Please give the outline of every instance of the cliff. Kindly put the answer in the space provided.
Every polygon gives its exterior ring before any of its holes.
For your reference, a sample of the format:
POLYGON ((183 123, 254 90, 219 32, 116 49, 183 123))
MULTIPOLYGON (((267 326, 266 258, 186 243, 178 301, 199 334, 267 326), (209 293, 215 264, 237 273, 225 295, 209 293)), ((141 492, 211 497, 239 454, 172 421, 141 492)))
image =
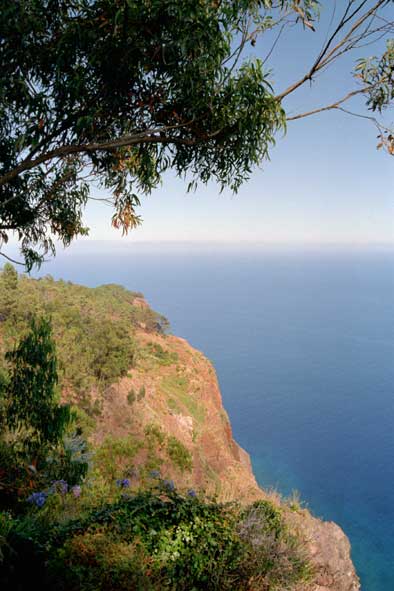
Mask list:
MULTIPOLYGON (((117 479, 122 478, 136 491, 152 485, 152 473, 159 473, 163 479, 172 480, 181 492, 195 489, 223 501, 235 501, 245 505, 259 499, 268 499, 279 506, 291 534, 295 533, 301 550, 306 553, 313 568, 313 583, 307 587, 303 584, 299 591, 358 591, 359 584, 350 556, 350 545, 345 535, 337 525, 316 519, 307 510, 260 489, 254 477, 249 456, 233 439, 230 422, 224 409, 214 369, 209 361, 183 339, 165 333, 167 320, 149 308, 142 295, 115 285, 107 285, 92 289, 47 278, 37 281, 21 275, 11 297, 3 299, 13 305, 0 306, 0 351, 10 350, 27 332, 31 314, 50 315, 58 358, 60 383, 63 400, 71 402, 78 408, 81 433, 90 439, 94 456, 90 478, 96 492, 106 501, 113 493, 117 479)), ((280 560, 288 556, 283 548, 280 560)), ((6 365, 0 366, 0 371, 6 371, 6 365)))
POLYGON ((324 522, 312 516, 307 510, 287 504, 260 489, 254 477, 249 456, 233 439, 230 422, 223 406, 215 372, 211 364, 202 354, 181 338, 148 333, 141 328, 136 334, 142 353, 130 375, 111 387, 104 401, 102 411, 94 435, 95 444, 99 445, 106 437, 117 438, 132 437, 141 442, 141 446, 133 459, 134 477, 143 481, 145 466, 159 467, 163 476, 174 479, 178 487, 202 489, 209 495, 213 494, 222 500, 234 500, 246 503, 261 498, 273 499, 285 509, 289 526, 297 533, 303 542, 314 569, 314 581, 307 591, 357 591, 360 587, 350 555, 350 543, 340 527, 331 522, 324 522), (189 471, 179 468, 166 451, 164 439, 157 438, 161 441, 156 457, 152 459, 149 439, 151 432, 174 436, 188 451, 192 460, 189 471))

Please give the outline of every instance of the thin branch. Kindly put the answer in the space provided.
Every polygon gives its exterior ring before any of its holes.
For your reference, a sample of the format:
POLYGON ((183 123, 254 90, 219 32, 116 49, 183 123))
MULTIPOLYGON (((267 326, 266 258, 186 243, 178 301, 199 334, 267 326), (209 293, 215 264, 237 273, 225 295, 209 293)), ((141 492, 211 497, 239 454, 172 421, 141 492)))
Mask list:
POLYGON ((381 134, 383 131, 390 132, 391 130, 381 124, 375 117, 367 115, 359 114, 344 108, 341 105, 353 97, 359 94, 365 93, 371 89, 371 87, 368 87, 350 92, 341 99, 329 105, 319 108, 303 113, 292 116, 286 118, 287 121, 292 121, 307 117, 327 111, 332 110, 338 110, 350 115, 368 120, 373 122, 381 134))
POLYGON ((5 258, 11 262, 12 262, 21 266, 25 267, 26 265, 25 263, 18 261, 12 258, 0 251, 0 256, 4 257, 5 258))
POLYGON ((313 75, 320 70, 335 57, 338 57, 338 52, 351 38, 354 32, 362 26, 364 22, 374 14, 387 0, 379 0, 351 26, 349 30, 339 42, 329 51, 330 46, 337 35, 349 21, 364 5, 367 0, 363 0, 363 2, 353 11, 351 15, 346 16, 348 9, 333 33, 308 72, 300 79, 291 85, 283 92, 276 96, 276 100, 280 101, 288 95, 293 92, 301 86, 307 81, 312 79, 313 75))
POLYGON ((358 94, 362 94, 366 92, 372 88, 370 87, 360 89, 350 92, 342 98, 329 105, 322 107, 314 109, 310 111, 287 117, 286 120, 289 121, 297 120, 303 118, 323 112, 329 110, 338 109, 340 105, 347 101, 358 94))
POLYGON ((338 110, 342 111, 342 112, 353 116, 356 117, 368 120, 373 122, 381 134, 383 131, 388 132, 388 133, 392 131, 388 128, 382 125, 375 117, 362 114, 351 111, 346 109, 342 107, 338 107, 338 110))
POLYGON ((348 13, 350 9, 352 2, 348 2, 348 5, 343 16, 340 21, 338 25, 326 43, 315 62, 316 65, 321 61, 327 52, 333 41, 337 35, 343 28, 362 8, 366 4, 367 0, 363 0, 363 1, 348 17, 348 13))
POLYGON ((114 207, 114 202, 109 199, 103 198, 97 198, 89 196, 88 199, 89 200, 100 202, 104 203, 110 206, 114 207))
POLYGON ((271 56, 282 34, 282 33, 286 26, 286 23, 283 23, 281 27, 268 53, 264 59, 262 63, 264 65, 268 60, 271 56))

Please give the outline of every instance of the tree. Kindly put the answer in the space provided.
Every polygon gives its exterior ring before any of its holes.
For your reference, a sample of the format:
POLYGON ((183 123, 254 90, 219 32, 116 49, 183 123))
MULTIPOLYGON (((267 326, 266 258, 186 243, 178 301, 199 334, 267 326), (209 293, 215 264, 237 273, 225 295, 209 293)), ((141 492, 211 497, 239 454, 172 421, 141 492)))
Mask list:
MULTIPOLYGON (((86 444, 79 429, 73 430, 75 417, 69 406, 60 404, 59 400, 56 351, 51 335, 51 324, 46 318, 36 319, 32 318, 29 332, 12 351, 6 354, 9 370, 7 375, 0 372, 0 508, 17 508, 19 499, 38 488, 45 489, 60 479, 64 486, 78 484, 86 474, 88 469, 86 444)), ((45 502, 45 494, 41 492, 41 499, 45 502)))
POLYGON ((1 278, 4 288, 10 291, 14 291, 17 289, 18 281, 18 275, 16 270, 14 266, 10 263, 6 263, 3 268, 1 278))
POLYGON ((6 263, 3 268, 0 278, 0 319, 5 320, 10 316, 15 308, 16 300, 16 296, 18 285, 18 275, 14 267, 10 263, 6 263))
POLYGON ((14 350, 6 354, 6 358, 11 366, 7 395, 8 400, 6 414, 7 427, 13 432, 18 433, 18 444, 21 448, 24 456, 34 462, 38 454, 43 455, 52 447, 60 443, 73 417, 69 406, 59 404, 58 399, 57 385, 58 381, 55 345, 51 337, 51 329, 50 322, 44 318, 37 320, 33 318, 31 322, 30 332, 25 336, 14 350))
MULTIPOLYGON (((16 232, 28 270, 48 252, 54 252, 54 237, 67 245, 74 238, 87 232, 82 217, 92 181, 111 191, 114 210, 112 224, 126 232, 141 222, 136 210, 141 198, 157 186, 166 170, 171 168, 181 177, 189 176, 188 190, 211 179, 235 191, 250 175, 253 167, 267 159, 276 134, 286 126, 285 98, 346 54, 390 36, 394 27, 389 12, 393 0, 346 0, 332 17, 332 29, 306 74, 275 94, 266 63, 286 28, 297 24, 311 35, 318 23, 319 3, 311 0, 86 0, 2 0, 0 15, 0 78, 0 240, 6 244, 10 233, 16 232), (243 58, 246 49, 255 46, 258 35, 272 35, 272 46, 264 60, 243 58)), ((343 104, 357 95, 364 95, 370 110, 378 114, 393 101, 394 73, 394 44, 389 39, 383 55, 358 62, 354 78, 359 85, 331 104, 287 118, 293 120, 331 109, 344 109, 343 104)), ((367 115, 379 128, 380 144, 394 153, 393 135, 373 116, 367 115)))

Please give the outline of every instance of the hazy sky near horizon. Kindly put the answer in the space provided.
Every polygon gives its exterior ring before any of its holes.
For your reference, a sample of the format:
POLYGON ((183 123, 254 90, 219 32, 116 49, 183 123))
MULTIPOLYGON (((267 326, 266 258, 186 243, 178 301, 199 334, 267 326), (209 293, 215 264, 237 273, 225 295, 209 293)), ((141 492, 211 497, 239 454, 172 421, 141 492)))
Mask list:
MULTIPOLYGON (((287 135, 277 137, 277 145, 271 149, 271 161, 263 163, 263 170, 256 170, 235 197, 227 191, 220 195, 217 185, 200 186, 196 193, 186 194, 186 183, 167 173, 162 187, 143 200, 139 211, 144 221, 142 226, 125 238, 110 226, 111 210, 103 204, 91 201, 86 212, 86 222, 90 229, 90 240, 175 241, 176 240, 234 242, 242 241, 278 243, 394 243, 394 158, 386 153, 376 150, 377 130, 370 122, 338 112, 332 111, 298 121, 289 122, 287 135)), ((273 70, 274 91, 279 92, 301 76, 311 64, 324 40, 331 14, 325 9, 317 33, 299 27, 284 36, 274 52, 269 67, 273 70)), ((357 56, 353 55, 318 78, 312 88, 306 87, 298 91, 285 100, 284 105, 288 113, 295 113, 326 104, 341 97, 354 87, 350 72, 357 56)), ((270 38, 258 42, 253 52, 263 59, 271 45, 270 38)), ((347 107, 363 112, 356 100, 347 107)), ((392 113, 388 113, 387 122, 393 122, 392 113)), ((374 49, 367 47, 362 51, 373 53, 374 49)), ((345 4, 340 0, 336 4, 339 8, 345 4)), ((92 196, 99 196, 98 191, 92 190, 92 196)))

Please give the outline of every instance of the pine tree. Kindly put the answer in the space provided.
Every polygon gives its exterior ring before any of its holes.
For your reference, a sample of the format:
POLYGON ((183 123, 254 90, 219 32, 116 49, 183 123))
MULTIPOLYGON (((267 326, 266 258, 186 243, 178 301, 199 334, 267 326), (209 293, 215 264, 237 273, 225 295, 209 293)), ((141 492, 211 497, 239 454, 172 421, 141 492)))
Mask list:
POLYGON ((7 424, 11 431, 20 433, 20 441, 23 447, 23 454, 34 458, 60 443, 65 432, 72 419, 72 414, 68 406, 59 404, 57 386, 58 382, 57 365, 55 345, 51 336, 51 326, 50 321, 44 318, 37 320, 33 318, 31 322, 31 330, 13 351, 6 354, 6 358, 11 365, 10 377, 7 395, 8 400, 7 417, 7 424))

